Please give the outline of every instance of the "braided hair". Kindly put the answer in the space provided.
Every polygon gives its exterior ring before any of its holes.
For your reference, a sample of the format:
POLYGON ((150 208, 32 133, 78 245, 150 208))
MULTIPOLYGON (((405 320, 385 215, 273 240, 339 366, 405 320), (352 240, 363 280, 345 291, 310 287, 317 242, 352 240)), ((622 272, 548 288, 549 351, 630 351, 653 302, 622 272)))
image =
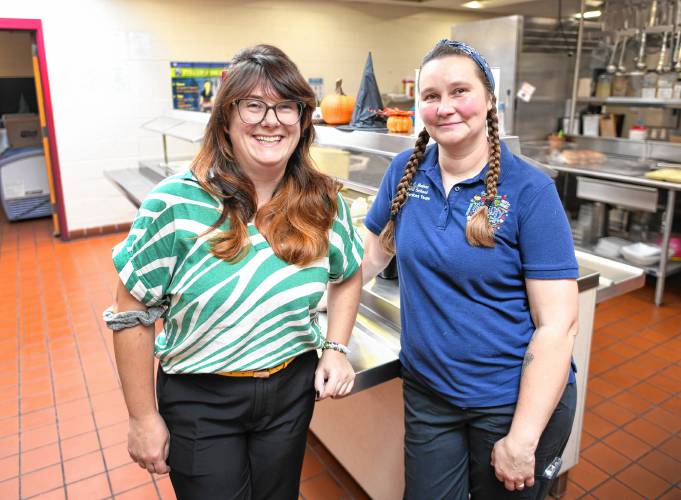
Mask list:
MULTIPOLYGON (((489 166, 485 181, 486 187, 485 202, 473 215, 469 216, 466 227, 466 239, 471 246, 490 247, 495 247, 494 231, 489 221, 489 208, 494 202, 497 196, 497 186, 500 174, 500 164, 501 152, 499 134, 498 117, 496 109, 496 100, 493 89, 493 84, 477 63, 476 71, 491 98, 492 105, 486 116, 487 130, 487 137, 490 154, 488 162, 489 166)), ((392 200, 390 210, 390 218, 379 237, 379 241, 383 249, 390 254, 395 254, 395 218, 408 199, 407 193, 420 163, 423 158, 430 137, 425 127, 419 134, 413 151, 405 166, 403 174, 397 186, 396 192, 392 200)), ((440 42, 424 58, 420 67, 433 60, 454 55, 471 56, 470 51, 440 42)))

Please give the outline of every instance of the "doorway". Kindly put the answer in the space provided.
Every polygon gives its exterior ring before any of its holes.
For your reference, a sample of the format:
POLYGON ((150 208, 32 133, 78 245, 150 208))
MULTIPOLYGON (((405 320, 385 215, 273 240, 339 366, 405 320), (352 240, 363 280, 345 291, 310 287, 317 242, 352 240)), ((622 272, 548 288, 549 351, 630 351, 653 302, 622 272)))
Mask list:
MULTIPOLYGON (((16 121, 11 132, 7 127, 6 132, 14 137, 15 142, 22 150, 16 154, 24 155, 17 161, 26 162, 26 170, 19 169, 9 173, 3 171, 13 183, 11 188, 22 193, 30 193, 21 176, 37 184, 45 183, 49 189, 49 198, 42 199, 38 196, 21 196, 20 203, 11 206, 16 208, 15 216, 22 216, 45 213, 52 216, 52 234, 68 240, 68 229, 66 220, 49 82, 41 21, 37 19, 22 19, 0 18, 0 36, 3 41, 4 73, 0 74, 0 115, 14 115, 16 121), (23 150, 23 145, 33 146, 23 150), (40 163, 35 162, 35 158, 40 158, 40 163)), ((3 199, 6 214, 9 208, 3 199)), ((3 194, 7 193, 7 183, 3 194)))

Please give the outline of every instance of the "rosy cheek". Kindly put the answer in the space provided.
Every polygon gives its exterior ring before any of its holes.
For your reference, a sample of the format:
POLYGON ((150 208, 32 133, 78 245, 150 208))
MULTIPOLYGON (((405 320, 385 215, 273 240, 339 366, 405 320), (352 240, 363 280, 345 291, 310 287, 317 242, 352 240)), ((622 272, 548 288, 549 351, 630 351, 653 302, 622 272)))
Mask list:
POLYGON ((477 96, 473 95, 466 95, 458 99, 456 106, 457 112, 463 117, 467 117, 472 116, 480 112, 481 109, 484 109, 484 101, 477 96))
POLYGON ((436 105, 427 105, 426 106, 422 106, 419 110, 422 120, 426 123, 432 122, 437 120, 438 106, 436 105))

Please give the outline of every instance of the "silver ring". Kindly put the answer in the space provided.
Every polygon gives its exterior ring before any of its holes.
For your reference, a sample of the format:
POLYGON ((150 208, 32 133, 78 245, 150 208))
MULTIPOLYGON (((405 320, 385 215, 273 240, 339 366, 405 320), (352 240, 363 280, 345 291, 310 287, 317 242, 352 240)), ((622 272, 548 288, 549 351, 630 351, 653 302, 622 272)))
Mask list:
POLYGON ((516 489, 520 490, 524 489, 525 485, 526 484, 522 483, 518 485, 516 485, 516 489))

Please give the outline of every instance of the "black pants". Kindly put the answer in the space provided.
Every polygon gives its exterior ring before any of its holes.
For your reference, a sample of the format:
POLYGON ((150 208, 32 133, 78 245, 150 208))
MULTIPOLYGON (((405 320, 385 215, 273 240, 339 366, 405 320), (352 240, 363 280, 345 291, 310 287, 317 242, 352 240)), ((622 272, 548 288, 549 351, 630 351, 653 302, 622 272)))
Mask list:
POLYGON ((268 378, 241 378, 216 375, 167 375, 159 368, 157 383, 159 410, 170 431, 170 448, 168 463, 171 469, 170 478, 179 500, 262 499, 293 500, 298 498, 300 477, 305 450, 307 434, 315 403, 314 374, 318 359, 315 350, 300 356, 284 369, 268 378))
POLYGON ((405 416, 405 499, 412 500, 458 499, 471 500, 542 499, 547 495, 552 482, 542 477, 542 473, 555 457, 561 455, 569 438, 576 407, 576 389, 574 384, 567 386, 540 439, 536 452, 535 485, 522 491, 508 491, 496 477, 490 462, 492 449, 496 441, 508 434, 515 409, 515 404, 486 408, 458 408, 427 388, 403 369, 405 416))

